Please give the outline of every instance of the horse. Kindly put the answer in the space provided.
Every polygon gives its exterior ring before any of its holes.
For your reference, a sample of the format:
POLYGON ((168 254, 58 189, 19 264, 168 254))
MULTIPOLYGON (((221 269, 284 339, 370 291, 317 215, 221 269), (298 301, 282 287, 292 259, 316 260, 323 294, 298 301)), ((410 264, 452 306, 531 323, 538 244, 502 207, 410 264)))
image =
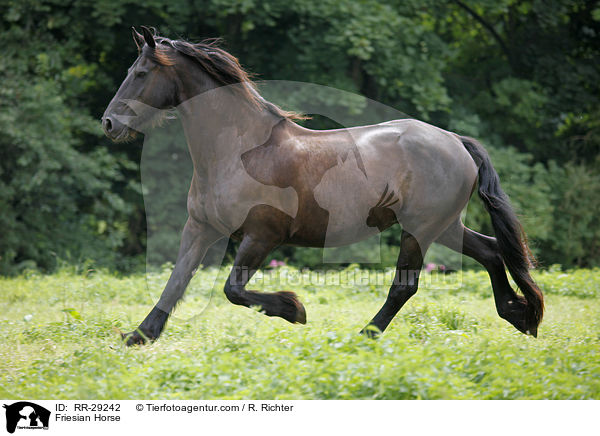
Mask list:
POLYGON ((304 116, 284 110, 263 98, 237 59, 212 40, 195 43, 158 36, 154 29, 142 27, 142 34, 131 28, 138 55, 102 117, 104 133, 116 143, 134 138, 142 123, 155 122, 156 114, 175 109, 181 120, 194 168, 187 200, 188 217, 183 230, 175 267, 158 301, 136 330, 122 336, 128 346, 156 340, 210 246, 225 237, 241 241, 223 291, 231 303, 248 307, 257 306, 268 316, 278 316, 292 323, 306 323, 306 310, 294 292, 284 290, 270 293, 246 289, 246 285, 271 251, 282 244, 312 247, 346 246, 398 224, 402 230, 395 275, 382 308, 360 332, 374 338, 383 333, 400 309, 417 291, 424 256, 432 242, 440 243, 479 262, 489 272, 497 314, 521 332, 535 337, 544 312, 543 294, 529 273, 533 265, 526 236, 485 149, 478 141, 414 119, 401 119, 378 124, 331 130, 310 130, 295 123, 304 116), (476 188, 491 219, 495 237, 483 235, 464 226, 460 215, 476 188), (517 294, 510 285, 505 269, 509 272, 522 294, 517 294))

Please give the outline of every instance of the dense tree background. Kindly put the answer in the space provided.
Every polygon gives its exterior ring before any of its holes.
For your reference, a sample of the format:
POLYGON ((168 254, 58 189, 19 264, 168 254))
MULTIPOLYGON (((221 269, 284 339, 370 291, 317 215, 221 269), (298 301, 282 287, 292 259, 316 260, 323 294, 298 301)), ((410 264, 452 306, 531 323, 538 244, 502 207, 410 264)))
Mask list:
MULTIPOLYGON (((35 266, 49 271, 61 261, 129 270, 143 263, 146 227, 139 173, 141 142, 114 145, 102 136, 99 118, 137 54, 128 29, 133 25, 153 25, 165 36, 195 40, 221 35, 228 50, 261 79, 295 80, 326 85, 361 94, 436 125, 480 139, 488 147, 505 188, 519 212, 541 265, 585 266, 600 265, 600 5, 593 1, 573 0, 424 0, 354 1, 316 0, 148 0, 144 2, 101 0, 0 0, 0 219, 0 273, 7 274, 35 266)), ((490 234, 490 221, 475 198, 470 206, 466 224, 490 234)), ((387 245, 395 246, 398 231, 385 234, 387 245)), ((312 127, 327 127, 327 120, 315 118, 312 127)), ((294 257, 294 251, 285 251, 283 255, 294 257)))

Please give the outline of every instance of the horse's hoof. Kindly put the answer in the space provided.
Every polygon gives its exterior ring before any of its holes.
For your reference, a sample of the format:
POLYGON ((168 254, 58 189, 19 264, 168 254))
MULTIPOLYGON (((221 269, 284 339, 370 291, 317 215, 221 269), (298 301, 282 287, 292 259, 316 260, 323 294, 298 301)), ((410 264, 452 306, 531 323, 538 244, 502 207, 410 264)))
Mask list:
POLYGON ((369 324, 359 332, 363 335, 370 339, 378 339, 382 333, 381 330, 374 325, 373 324, 369 324))
POLYGON ((127 347, 137 345, 144 345, 148 342, 152 341, 154 339, 143 333, 138 329, 134 331, 129 333, 121 333, 122 340, 124 340, 127 347))
POLYGON ((295 323, 305 324, 307 323, 306 311, 303 305, 297 299, 297 310, 295 323))
POLYGON ((519 298, 508 301, 506 305, 500 307, 498 313, 502 319, 506 320, 516 328, 517 330, 526 335, 530 335, 536 338, 538 331, 538 326, 534 316, 529 313, 529 307, 526 301, 523 297, 517 297, 519 298))
POLYGON ((290 291, 281 291, 276 293, 279 297, 282 304, 281 312, 277 315, 292 323, 306 324, 307 319, 306 315, 306 311, 302 303, 298 299, 295 293, 290 291))
POLYGON ((538 330, 537 326, 532 326, 528 327, 526 322, 523 320, 519 322, 511 322, 511 323, 517 330, 526 335, 529 335, 535 338, 537 338, 538 330))

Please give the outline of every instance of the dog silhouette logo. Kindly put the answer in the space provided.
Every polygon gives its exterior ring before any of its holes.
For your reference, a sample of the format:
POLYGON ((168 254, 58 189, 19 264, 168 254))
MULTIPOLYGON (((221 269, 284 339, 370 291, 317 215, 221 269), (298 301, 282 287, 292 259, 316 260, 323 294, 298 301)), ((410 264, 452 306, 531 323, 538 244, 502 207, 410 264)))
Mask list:
POLYGON ((9 433, 14 433, 16 429, 48 429, 50 416, 51 412, 45 408, 34 403, 23 401, 3 406, 6 410, 6 428, 9 433))

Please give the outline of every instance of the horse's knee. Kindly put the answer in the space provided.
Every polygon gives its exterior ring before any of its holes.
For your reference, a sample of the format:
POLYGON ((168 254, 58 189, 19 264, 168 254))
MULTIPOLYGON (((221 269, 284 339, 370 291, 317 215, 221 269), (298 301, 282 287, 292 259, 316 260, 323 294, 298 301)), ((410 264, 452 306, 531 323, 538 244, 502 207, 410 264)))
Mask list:
POLYGON ((228 279, 224 287, 224 292, 227 298, 231 303, 239 305, 242 304, 244 300, 243 297, 244 290, 243 287, 231 284, 228 279))

